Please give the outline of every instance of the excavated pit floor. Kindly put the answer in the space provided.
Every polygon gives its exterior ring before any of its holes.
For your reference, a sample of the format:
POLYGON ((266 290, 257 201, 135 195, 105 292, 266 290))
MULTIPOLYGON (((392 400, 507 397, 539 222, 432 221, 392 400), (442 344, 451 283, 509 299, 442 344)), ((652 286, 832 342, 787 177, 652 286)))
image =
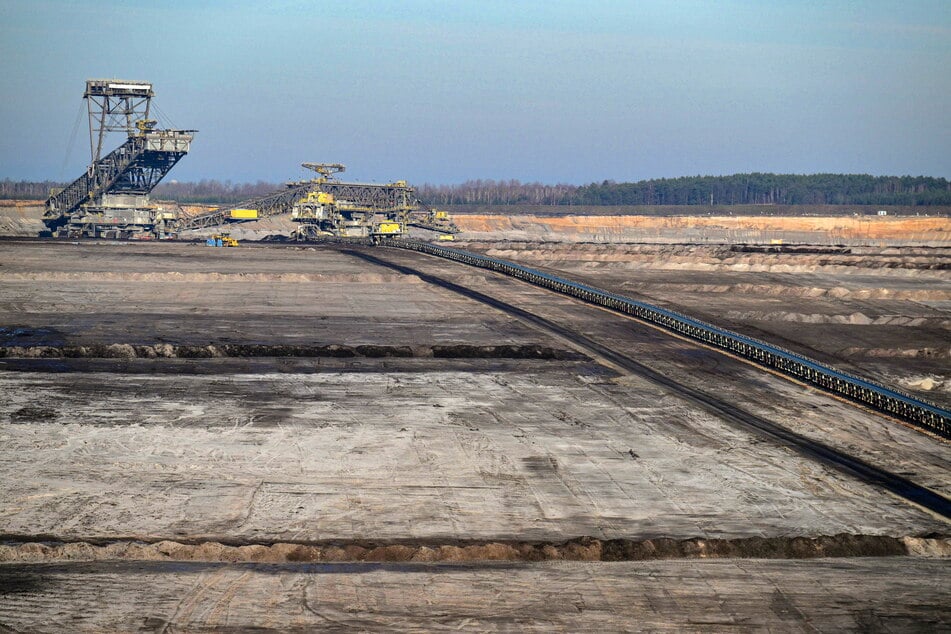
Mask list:
POLYGON ((951 247, 754 247, 737 245, 689 246, 510 243, 475 242, 464 246, 487 254, 553 269, 566 276, 684 313, 780 345, 828 363, 898 387, 947 408, 951 402, 951 247))
MULTIPOLYGON (((668 376, 949 496, 949 445, 905 426, 619 316, 498 276, 408 252, 373 248, 372 257, 420 272, 411 276, 338 249, 285 247, 217 249, 185 244, 5 243, 0 251, 0 395, 0 534, 0 625, 14 631, 188 630, 429 629, 840 629, 933 630, 948 626, 948 520, 743 429, 635 373, 619 370, 569 339, 422 279, 433 275, 500 299, 597 340, 668 376)), ((568 270, 607 286, 641 278, 577 266, 568 270)), ((919 304, 905 302, 894 309, 918 317, 919 304)))

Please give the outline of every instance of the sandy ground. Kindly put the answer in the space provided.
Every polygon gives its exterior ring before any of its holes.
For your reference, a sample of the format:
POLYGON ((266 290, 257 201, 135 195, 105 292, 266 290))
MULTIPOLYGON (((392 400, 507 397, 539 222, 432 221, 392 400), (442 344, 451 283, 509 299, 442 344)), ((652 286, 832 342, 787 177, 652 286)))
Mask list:
MULTIPOLYGON (((514 281, 409 252, 374 249, 373 257, 420 272, 411 276, 338 250, 307 248, 210 249, 188 244, 5 243, 0 251, 0 333, 5 347, 274 345, 406 346, 408 357, 26 358, 16 355, 0 358, 0 530, 7 541, 0 553, 0 624, 11 631, 197 631, 257 626, 274 632, 321 627, 344 629, 742 629, 879 629, 932 631, 947 626, 948 569, 940 547, 929 556, 862 557, 862 552, 826 559, 466 564, 251 564, 205 551, 208 561, 132 561, 85 547, 42 547, 43 543, 143 544, 164 541, 254 546, 276 542, 324 543, 449 544, 474 540, 535 544, 581 538, 608 540, 828 537, 844 534, 905 538, 948 536, 948 521, 745 430, 635 373, 610 367, 574 341, 421 279, 432 274, 504 300, 630 355, 659 372, 950 496, 948 445, 902 425, 618 316, 514 281), (545 358, 439 358, 434 349, 456 345, 538 347, 562 352, 545 358)), ((942 321, 939 308, 924 317, 910 301, 895 305, 897 315, 942 321)), ((581 275, 601 275, 567 260, 543 262, 581 275)), ((903 286, 908 291, 935 291, 920 280, 903 286)))
POLYGON ((771 561, 742 560, 686 562, 501 564, 420 566, 403 564, 261 565, 154 563, 82 563, 0 567, 0 619, 9 631, 52 632, 123 632, 510 631, 817 632, 945 632, 950 625, 947 561, 906 558, 897 570, 894 558, 849 560, 771 561))
POLYGON ((671 244, 682 243, 769 244, 775 241, 792 244, 871 246, 878 247, 908 245, 948 246, 951 239, 951 219, 944 217, 888 217, 847 215, 828 217, 699 216, 612 216, 566 215, 553 217, 529 215, 459 214, 456 220, 464 239, 614 243, 648 243, 671 244))
POLYGON ((896 386, 947 407, 951 405, 951 249, 894 248, 888 249, 857 248, 744 252, 733 247, 589 245, 476 242, 464 246, 495 256, 553 269, 562 274, 625 295, 670 308, 785 347, 836 366, 896 386))

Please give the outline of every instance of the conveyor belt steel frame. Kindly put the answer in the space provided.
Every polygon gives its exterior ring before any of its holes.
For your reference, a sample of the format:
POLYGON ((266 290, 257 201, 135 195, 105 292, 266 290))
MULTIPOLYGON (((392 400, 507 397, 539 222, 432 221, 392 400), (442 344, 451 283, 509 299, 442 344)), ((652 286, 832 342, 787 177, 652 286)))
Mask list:
MULTIPOLYGON (((418 208, 418 204, 411 197, 413 189, 403 185, 389 184, 382 185, 372 184, 348 183, 332 181, 322 182, 309 181, 288 186, 287 188, 264 196, 246 200, 233 207, 257 209, 259 219, 290 213, 295 203, 309 192, 317 190, 334 195, 338 200, 346 200, 358 211, 402 212, 418 208)), ((231 206, 196 216, 183 222, 178 229, 187 230, 218 226, 228 223, 247 222, 254 219, 235 219, 230 217, 231 206)))
POLYGON ((183 220, 177 228, 181 231, 215 227, 231 223, 241 223, 290 213, 296 203, 310 192, 318 191, 333 195, 338 202, 346 201, 347 205, 340 208, 345 211, 393 214, 395 221, 403 222, 401 214, 407 214, 407 224, 442 233, 458 233, 458 228, 452 221, 445 224, 432 223, 419 217, 423 213, 429 214, 430 210, 414 196, 414 188, 399 183, 381 184, 349 183, 331 180, 322 182, 314 180, 288 184, 286 188, 263 196, 245 200, 232 207, 223 207, 183 220), (230 216, 231 209, 258 209, 258 217, 254 219, 234 218, 230 216))
POLYGON ((896 390, 841 371, 780 347, 712 325, 676 312, 542 272, 504 260, 453 248, 442 247, 423 242, 382 240, 380 245, 411 250, 502 273, 544 288, 629 315, 705 344, 721 349, 765 367, 902 420, 942 437, 951 439, 951 412, 896 390))
POLYGON ((263 196, 242 201, 233 207, 225 207, 195 216, 182 222, 177 229, 181 231, 221 226, 227 224, 249 222, 282 214, 289 213, 295 202, 302 197, 311 189, 311 185, 295 185, 285 189, 263 196), (230 213, 232 209, 244 209, 247 208, 259 210, 258 217, 253 219, 239 219, 231 218, 230 213))

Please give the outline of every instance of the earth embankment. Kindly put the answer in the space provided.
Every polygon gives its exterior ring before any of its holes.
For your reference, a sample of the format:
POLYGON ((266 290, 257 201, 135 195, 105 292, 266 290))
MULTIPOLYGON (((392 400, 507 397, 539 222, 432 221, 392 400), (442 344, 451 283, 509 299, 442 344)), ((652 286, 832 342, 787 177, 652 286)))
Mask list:
POLYGON ((915 245, 932 246, 946 246, 951 243, 951 218, 941 217, 837 216, 833 217, 685 216, 664 217, 627 215, 606 216, 584 215, 551 216, 506 214, 456 215, 455 220, 467 239, 504 240, 544 240, 568 242, 730 243, 801 243, 822 245, 887 246, 915 245))

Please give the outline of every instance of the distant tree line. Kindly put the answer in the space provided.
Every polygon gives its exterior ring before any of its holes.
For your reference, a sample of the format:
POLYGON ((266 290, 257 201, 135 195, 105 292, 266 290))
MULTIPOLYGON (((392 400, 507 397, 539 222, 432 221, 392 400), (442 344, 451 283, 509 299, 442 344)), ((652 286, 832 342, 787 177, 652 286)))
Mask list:
MULTIPOLYGON (((204 179, 197 182, 186 182, 170 181, 161 183, 153 190, 152 197, 159 199, 172 200, 183 203, 204 204, 224 204, 235 203, 269 193, 279 189, 281 185, 259 181, 255 183, 235 183, 204 179)), ((14 181, 10 179, 3 179, 0 183, 0 199, 46 200, 52 190, 64 187, 69 183, 50 181, 14 181)))
POLYGON ((434 205, 492 204, 497 205, 529 204, 534 205, 737 205, 766 204, 789 205, 901 205, 906 206, 951 205, 951 182, 943 178, 901 176, 903 177, 835 174, 796 175, 752 173, 727 176, 701 176, 646 180, 632 183, 608 181, 581 186, 485 180, 467 181, 458 185, 423 185, 417 190, 420 198, 434 205))
POLYGON ((435 185, 427 184, 417 187, 417 197, 433 206, 476 204, 485 205, 515 205, 519 204, 538 205, 562 205, 573 204, 580 188, 575 185, 564 184, 550 185, 539 183, 522 183, 517 180, 504 180, 500 181, 479 179, 467 181, 457 185, 435 185))
POLYGON ((7 178, 0 181, 0 199, 11 199, 34 200, 46 199, 50 194, 52 188, 61 188, 65 184, 52 181, 13 181, 7 178))
POLYGON ((618 183, 607 181, 578 188, 576 200, 578 204, 603 205, 723 205, 755 204, 802 205, 899 205, 914 206, 951 204, 951 182, 943 178, 901 176, 903 177, 835 174, 791 175, 764 173, 752 173, 727 176, 703 176, 648 180, 635 183, 618 183))
MULTIPOLYGON (((701 176, 653 179, 629 183, 607 181, 586 185, 523 183, 517 180, 471 180, 455 185, 424 184, 416 189, 418 198, 433 206, 460 205, 578 205, 593 206, 616 205, 634 206, 647 205, 880 205, 912 206, 951 205, 951 182, 944 178, 925 177, 828 174, 800 175, 752 173, 727 176, 701 176)), ((163 182, 155 189, 153 197, 197 204, 230 204, 266 194, 281 188, 280 184, 259 181, 255 183, 236 183, 205 179, 197 182, 163 182)), ((34 182, 5 179, 0 182, 0 198, 45 199, 52 188, 66 185, 50 181, 34 182)))
POLYGON ((185 203, 200 204, 232 204, 271 193, 283 187, 283 185, 261 181, 253 183, 233 183, 229 181, 222 182, 215 180, 204 179, 197 182, 188 182, 170 181, 160 183, 153 191, 153 197, 185 203))

